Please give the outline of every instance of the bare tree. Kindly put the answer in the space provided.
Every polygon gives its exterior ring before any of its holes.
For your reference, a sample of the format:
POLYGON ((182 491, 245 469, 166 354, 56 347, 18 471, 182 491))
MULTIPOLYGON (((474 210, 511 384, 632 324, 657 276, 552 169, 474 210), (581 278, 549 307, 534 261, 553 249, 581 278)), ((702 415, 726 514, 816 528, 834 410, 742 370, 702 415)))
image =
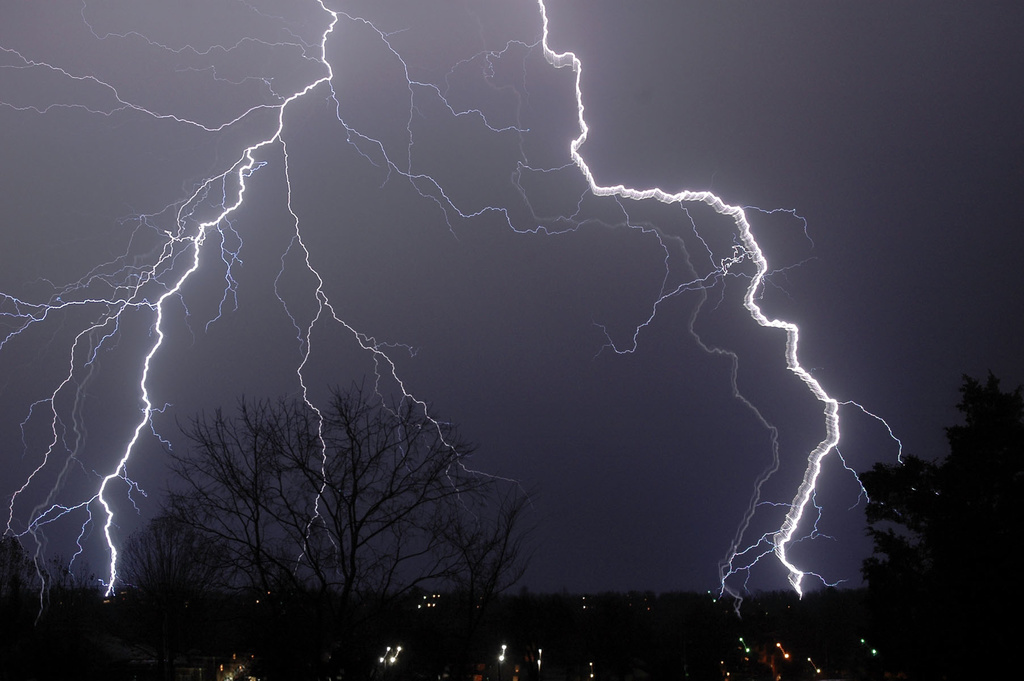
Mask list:
POLYGON ((170 498, 174 516, 214 542, 225 585, 249 589, 279 623, 300 609, 303 614, 290 631, 303 626, 302 644, 311 647, 304 656, 320 655, 319 665, 338 665, 346 655, 355 654, 353 642, 371 615, 420 586, 438 586, 472 569, 496 585, 518 576, 517 568, 499 568, 495 561, 521 559, 514 533, 520 512, 505 514, 498 479, 468 472, 464 462, 472 451, 451 425, 428 417, 421 404, 405 401, 392 405, 356 386, 346 392, 335 391, 329 406, 317 411, 300 400, 274 402, 241 400, 233 419, 221 411, 199 416, 184 428, 192 446, 172 456, 177 482, 170 498), (507 534, 504 546, 485 536, 496 531, 507 534), (492 522, 480 515, 489 508, 499 512, 492 522))
POLYGON ((154 647, 161 678, 174 679, 175 656, 190 642, 195 642, 197 631, 205 616, 204 607, 211 588, 214 566, 210 544, 192 528, 168 516, 162 516, 153 520, 143 529, 131 535, 122 552, 122 577, 127 587, 129 606, 132 612, 133 638, 140 639, 154 647))
POLYGON ((492 601, 521 578, 527 566, 529 557, 524 546, 528 533, 523 524, 527 498, 516 486, 508 489, 503 494, 483 500, 489 506, 460 521, 450 523, 445 527, 446 540, 457 551, 457 561, 448 581, 451 597, 459 613, 456 619, 457 630, 453 632, 458 641, 453 662, 455 678, 462 678, 473 650, 476 636, 492 601))

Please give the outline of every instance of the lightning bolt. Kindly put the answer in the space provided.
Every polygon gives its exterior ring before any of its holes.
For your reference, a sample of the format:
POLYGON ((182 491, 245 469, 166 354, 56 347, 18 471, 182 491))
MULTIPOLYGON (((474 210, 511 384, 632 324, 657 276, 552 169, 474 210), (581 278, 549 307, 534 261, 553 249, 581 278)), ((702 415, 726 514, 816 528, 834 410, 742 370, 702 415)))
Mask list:
POLYGON ((186 306, 190 281, 212 267, 222 267, 224 286, 215 314, 202 328, 208 329, 238 304, 235 268, 242 266, 242 209, 252 191, 252 178, 268 165, 280 167, 291 234, 272 287, 293 329, 298 352, 295 374, 299 392, 310 408, 319 414, 307 380, 316 335, 326 324, 343 330, 374 363, 378 393, 386 383, 427 411, 400 375, 398 355, 416 352, 409 344, 383 340, 360 330, 338 311, 307 241, 296 202, 287 117, 303 102, 330 102, 341 135, 366 165, 382 175, 382 185, 401 180, 440 215, 456 238, 458 225, 494 215, 516 234, 560 234, 606 218, 587 217, 593 201, 611 202, 618 217, 615 223, 654 239, 665 254, 661 289, 625 344, 601 324, 607 350, 621 354, 634 353, 665 301, 691 291, 704 297, 689 319, 689 333, 705 352, 730 358, 732 393, 770 434, 771 461, 755 482, 752 498, 719 568, 721 591, 740 596, 728 580, 771 553, 786 568, 791 586, 801 593, 806 572, 790 559, 788 550, 800 535, 813 501, 822 463, 840 442, 840 407, 848 403, 833 398, 798 360, 799 330, 794 323, 766 316, 758 302, 772 272, 743 207, 729 204, 712 192, 600 185, 582 154, 589 133, 581 84, 582 62, 573 52, 557 52, 550 47, 547 6, 538 0, 539 38, 513 41, 459 60, 435 82, 415 75, 394 37, 368 18, 330 8, 325 0, 309 0, 317 11, 315 40, 303 40, 303 26, 244 3, 246 11, 278 29, 279 39, 250 37, 205 49, 161 43, 138 32, 98 32, 84 2, 80 19, 96 41, 139 43, 187 63, 180 72, 207 75, 213 83, 259 91, 264 100, 211 120, 142 104, 109 79, 31 57, 24 50, 0 45, 0 72, 58 84, 68 96, 51 100, 0 100, 0 106, 24 116, 84 115, 127 121, 145 120, 227 139, 245 138, 241 151, 159 212, 132 216, 135 227, 124 253, 67 285, 45 282, 51 293, 36 299, 0 292, 1 352, 27 342, 44 328, 78 324, 64 353, 63 365, 46 392, 32 401, 20 422, 25 457, 37 461, 9 498, 6 532, 33 541, 37 568, 45 590, 45 572, 39 567, 47 545, 45 530, 54 523, 78 516, 75 560, 93 526, 100 526, 108 560, 104 582, 109 595, 118 583, 118 525, 113 497, 117 489, 146 494, 128 474, 142 441, 150 436, 170 447, 154 425, 154 415, 169 407, 156 399, 152 364, 165 348, 168 318, 186 306), (758 326, 785 334, 785 364, 821 405, 825 437, 808 453, 805 471, 780 527, 748 545, 745 541, 752 517, 762 505, 762 487, 779 467, 778 431, 738 389, 739 357, 732 351, 705 343, 693 326, 708 293, 729 279, 746 280, 741 306, 758 326), (490 85, 500 64, 512 59, 523 59, 520 87, 513 88, 517 107, 529 96, 526 85, 527 60, 538 51, 550 68, 572 70, 578 134, 567 143, 568 158, 560 165, 531 165, 526 151, 531 131, 518 121, 499 123, 480 108, 453 105, 450 82, 466 69, 479 69, 490 85), (451 120, 469 121, 498 139, 515 138, 519 156, 510 183, 526 211, 460 199, 442 178, 421 168, 414 132, 427 106, 438 108, 451 120), (408 106, 401 144, 370 134, 347 120, 331 56, 341 25, 372 37, 403 74, 408 106), (101 355, 142 326, 148 341, 136 364, 138 411, 113 464, 94 471, 80 456, 88 429, 82 410, 101 355), (306 78, 290 90, 268 76, 230 76, 218 69, 217 60, 258 46, 295 55, 296 70, 306 78), (708 271, 699 274, 680 237, 662 227, 632 220, 629 205, 654 201, 676 207, 703 249, 708 271), (573 173, 581 180, 572 213, 539 215, 529 186, 536 178, 573 173), (734 241, 724 255, 706 241, 686 206, 702 204, 732 223, 734 241), (312 296, 297 303, 284 294, 284 282, 297 262, 311 282, 312 296), (71 502, 60 500, 71 471, 81 471, 94 485, 71 502), (22 498, 51 478, 42 501, 20 514, 22 498), (683 253, 688 277, 677 283, 670 262, 675 249, 683 253), (37 452, 29 444, 40 423, 45 423, 46 444, 37 452), (218 258, 211 258, 208 238, 215 244, 218 258))
MULTIPOLYGON (((767 540, 779 562, 786 568, 789 582, 797 593, 802 595, 804 578, 808 573, 789 559, 788 550, 813 499, 823 460, 840 442, 839 401, 828 394, 818 381, 801 364, 798 357, 799 329, 795 323, 766 316, 757 302, 769 271, 769 264, 753 233, 744 208, 726 203, 711 191, 682 190, 672 193, 659 187, 639 188, 622 185, 605 186, 598 183, 580 151, 587 139, 589 129, 585 116, 581 83, 582 63, 573 52, 556 52, 550 48, 547 10, 543 0, 538 0, 542 21, 544 57, 555 68, 571 67, 575 74, 575 94, 578 117, 579 134, 570 144, 570 157, 583 175, 591 192, 597 196, 610 196, 633 201, 655 200, 667 204, 702 203, 733 221, 739 241, 730 258, 723 259, 717 273, 722 275, 747 258, 756 265, 743 297, 743 306, 760 327, 783 330, 786 336, 785 359, 787 368, 797 376, 823 408, 825 436, 809 453, 804 474, 779 528, 761 539, 767 540)), ((771 433, 773 461, 757 480, 749 508, 726 555, 720 563, 720 584, 722 592, 729 591, 739 602, 742 596, 728 584, 728 579, 739 570, 746 570, 766 553, 755 552, 761 541, 746 548, 741 548, 752 515, 759 503, 762 485, 778 468, 778 450, 777 431, 740 392, 737 386, 738 359, 734 353, 705 345, 694 331, 691 317, 689 330, 704 350, 717 354, 728 354, 732 359, 732 387, 734 396, 745 404, 771 433), (753 552, 757 557, 740 567, 736 565, 753 552)), ((664 299, 693 286, 689 284, 663 294, 654 307, 664 299)), ((630 352, 636 348, 636 334, 632 345, 630 352)), ((893 438, 891 428, 884 424, 893 438)))

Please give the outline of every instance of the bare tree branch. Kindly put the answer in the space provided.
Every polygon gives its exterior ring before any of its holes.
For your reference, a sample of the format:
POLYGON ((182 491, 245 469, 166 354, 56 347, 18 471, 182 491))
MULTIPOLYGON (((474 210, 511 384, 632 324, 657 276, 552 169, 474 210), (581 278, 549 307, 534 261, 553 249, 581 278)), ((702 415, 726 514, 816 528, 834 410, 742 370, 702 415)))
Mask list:
POLYGON ((357 386, 347 391, 335 391, 329 406, 316 411, 300 400, 272 402, 241 399, 235 416, 200 414, 183 428, 191 444, 185 451, 171 453, 175 475, 170 497, 173 516, 217 546, 216 557, 222 584, 266 595, 271 607, 284 610, 285 594, 304 599, 321 629, 327 649, 376 611, 420 586, 465 588, 487 600, 517 580, 525 567, 520 527, 524 496, 501 480, 469 472, 464 461, 473 451, 451 425, 427 417, 422 405, 408 401, 391 404, 357 386))

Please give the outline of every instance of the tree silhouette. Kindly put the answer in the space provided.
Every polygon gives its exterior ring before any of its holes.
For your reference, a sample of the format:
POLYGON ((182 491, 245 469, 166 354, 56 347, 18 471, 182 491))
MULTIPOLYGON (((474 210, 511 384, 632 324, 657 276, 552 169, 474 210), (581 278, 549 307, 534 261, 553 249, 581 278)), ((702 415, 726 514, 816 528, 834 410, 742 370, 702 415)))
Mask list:
POLYGON ((945 429, 950 451, 942 461, 932 462, 909 456, 900 465, 877 464, 861 477, 872 501, 867 505, 868 532, 874 541, 875 555, 864 562, 863 573, 869 585, 869 600, 876 629, 889 662, 916 678, 970 678, 986 667, 1000 667, 1007 654, 1016 648, 1015 630, 1004 623, 1006 612, 1018 612, 1021 604, 1020 590, 1015 581, 1024 526, 1024 407, 1020 386, 1012 392, 1001 392, 998 380, 990 374, 984 383, 964 376, 959 407, 965 423, 945 429))
POLYGON ((520 579, 525 570, 527 561, 524 551, 524 543, 527 533, 522 527, 525 497, 514 488, 499 497, 488 499, 493 508, 490 513, 476 512, 468 519, 455 518, 443 528, 444 538, 455 550, 455 561, 447 582, 450 591, 448 598, 454 603, 455 615, 452 631, 445 633, 454 645, 449 661, 452 665, 451 675, 458 680, 465 671, 481 625, 494 599, 520 579))
POLYGON ((175 661, 177 654, 198 643, 207 615, 206 611, 214 574, 212 546, 194 529, 166 516, 154 518, 144 529, 132 534, 122 552, 122 579, 127 586, 126 603, 130 612, 131 631, 126 633, 129 639, 142 641, 154 650, 160 679, 175 679, 175 661))
POLYGON ((393 405, 357 386, 345 392, 335 391, 329 406, 316 411, 300 400, 272 402, 242 400, 233 419, 218 409, 212 416, 201 415, 185 428, 191 447, 172 456, 176 476, 170 499, 174 516, 215 545, 223 586, 249 591, 264 658, 290 678, 359 672, 377 656, 371 620, 419 588, 440 588, 460 581, 468 569, 498 591, 519 575, 522 556, 518 537, 521 504, 500 493, 503 481, 471 472, 465 462, 474 449, 459 438, 452 425, 428 417, 422 404, 406 400, 393 405))

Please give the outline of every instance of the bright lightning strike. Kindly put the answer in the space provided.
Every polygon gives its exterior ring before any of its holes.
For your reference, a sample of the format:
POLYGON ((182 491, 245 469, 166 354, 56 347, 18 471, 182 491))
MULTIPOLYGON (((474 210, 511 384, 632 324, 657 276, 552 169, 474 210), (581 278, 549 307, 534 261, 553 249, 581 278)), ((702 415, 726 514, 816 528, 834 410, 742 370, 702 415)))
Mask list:
POLYGON ((809 516, 821 512, 814 499, 823 462, 839 445, 841 406, 799 361, 797 324, 768 316, 759 304, 772 270, 743 207, 731 205, 710 191, 600 185, 583 156, 589 132, 581 83, 583 65, 573 52, 556 52, 550 45, 547 6, 538 0, 533 36, 505 38, 498 47, 454 57, 441 71, 411 64, 401 44, 402 30, 386 30, 380 21, 315 0, 303 7, 304 20, 295 22, 243 2, 238 5, 262 33, 204 47, 160 41, 136 31, 103 31, 85 2, 79 19, 92 40, 107 46, 142 46, 155 58, 171 59, 179 76, 198 78, 208 87, 246 93, 255 102, 217 115, 198 115, 188 101, 167 100, 158 105, 107 77, 0 43, 0 73, 15 82, 39 81, 46 93, 0 98, 0 106, 18 117, 102 118, 119 127, 148 122, 162 130, 187 130, 219 148, 213 166, 176 199, 156 202, 164 208, 129 219, 134 228, 122 254, 65 284, 37 281, 27 293, 0 293, 0 353, 23 352, 35 342, 61 357, 58 370, 47 372, 48 387, 17 416, 28 472, 8 497, 6 532, 33 544, 38 568, 47 548, 47 531, 58 521, 75 526, 76 557, 98 526, 108 560, 104 580, 109 594, 117 585, 120 489, 133 506, 142 489, 129 475, 147 438, 169 447, 153 418, 166 409, 153 366, 168 352, 169 328, 182 313, 192 335, 189 306, 195 281, 215 270, 223 281, 215 312, 197 328, 207 333, 239 307, 239 272, 251 207, 259 191, 279 194, 289 226, 272 289, 290 324, 295 345, 294 387, 314 411, 315 351, 330 353, 329 335, 340 330, 372 362, 380 391, 393 390, 425 407, 403 378, 401 356, 415 353, 403 340, 385 342, 349 319, 328 280, 332 259, 309 245, 307 224, 315 219, 298 206, 308 183, 322 181, 316 170, 294 165, 290 145, 297 145, 310 110, 327 105, 333 118, 330 135, 342 137, 363 164, 360 172, 378 175, 381 187, 405 182, 424 210, 440 216, 453 236, 475 222, 495 219, 517 234, 562 234, 592 223, 629 228, 654 241, 662 255, 661 289, 648 303, 625 342, 598 320, 609 350, 622 355, 638 351, 646 331, 669 300, 693 291, 705 298, 729 279, 745 281, 741 306, 758 326, 785 334, 784 364, 821 406, 824 436, 807 455, 804 473, 780 526, 751 543, 745 539, 753 516, 763 506, 762 487, 780 466, 778 429, 738 390, 738 354, 705 342, 693 328, 700 306, 689 319, 689 331, 700 349, 730 360, 732 394, 770 435, 771 462, 756 480, 751 500, 720 566, 720 590, 739 595, 729 580, 770 554, 784 567, 792 587, 801 593, 806 572, 789 555, 794 542, 817 531, 806 531, 809 516), (462 126, 516 151, 516 160, 494 202, 474 197, 420 150, 432 143, 424 120, 462 126), (126 438, 107 463, 91 467, 82 456, 90 424, 90 387, 107 354, 139 337, 144 339, 132 360, 130 390, 137 402, 126 438), (539 152, 518 112, 531 98, 527 74, 536 55, 556 70, 568 67, 574 75, 575 129, 554 159, 539 152), (354 63, 339 58, 348 40, 368 44, 402 85, 391 94, 390 127, 349 114, 354 63), (547 176, 564 178, 571 172, 582 179, 562 209, 540 216, 545 198, 532 188, 547 176), (505 111, 493 103, 458 106, 454 83, 469 70, 478 70, 505 111), (704 205, 732 224, 731 244, 724 249, 701 231, 686 206, 704 205), (653 202, 678 207, 682 231, 633 220, 627 205, 653 202), (279 190, 256 189, 256 177, 277 172, 282 180, 279 190), (268 64, 266 73, 250 73, 247 62, 257 51, 268 64), (703 252, 691 259, 682 234, 689 229, 703 252), (519 64, 519 75, 498 77, 512 61, 519 64), (296 279, 305 281, 306 295, 295 296, 296 279), (65 346, 54 351, 67 328, 73 329, 65 346), (272 60, 291 59, 286 69, 272 60))
MULTIPOLYGON (((744 208, 727 204, 713 192, 683 190, 671 193, 657 187, 637 188, 623 185, 605 186, 598 184, 580 151, 586 141, 589 129, 584 114, 584 104, 581 86, 582 64, 573 52, 556 53, 549 47, 547 14, 544 2, 540 0, 539 4, 543 22, 543 47, 546 60, 557 68, 571 66, 575 73, 579 134, 570 145, 570 157, 583 174, 592 193, 598 196, 613 196, 636 201, 655 200, 668 204, 700 202, 733 221, 741 245, 733 250, 733 258, 721 260, 720 274, 727 274, 732 266, 748 259, 754 263, 755 269, 743 297, 743 306, 759 326, 783 330, 786 335, 785 359, 787 368, 797 376, 823 407, 825 436, 808 455, 805 472, 781 526, 767 538, 777 559, 787 569, 789 582, 798 593, 802 594, 802 582, 807 573, 791 561, 788 552, 813 497, 825 457, 834 450, 840 440, 839 402, 828 394, 821 385, 800 363, 798 355, 799 329, 795 323, 767 317, 757 303, 769 269, 769 263, 753 234, 744 208)), ((749 569, 750 562, 738 567, 737 562, 755 547, 742 548, 742 541, 753 510, 759 500, 761 484, 775 469, 774 463, 758 481, 751 504, 751 512, 744 518, 732 546, 720 565, 720 583, 723 591, 730 590, 727 580, 738 569, 749 569)), ((774 430, 753 406, 742 397, 736 387, 734 363, 733 368, 733 390, 736 397, 744 401, 754 411, 765 426, 772 430, 773 449, 777 448, 774 430)))

